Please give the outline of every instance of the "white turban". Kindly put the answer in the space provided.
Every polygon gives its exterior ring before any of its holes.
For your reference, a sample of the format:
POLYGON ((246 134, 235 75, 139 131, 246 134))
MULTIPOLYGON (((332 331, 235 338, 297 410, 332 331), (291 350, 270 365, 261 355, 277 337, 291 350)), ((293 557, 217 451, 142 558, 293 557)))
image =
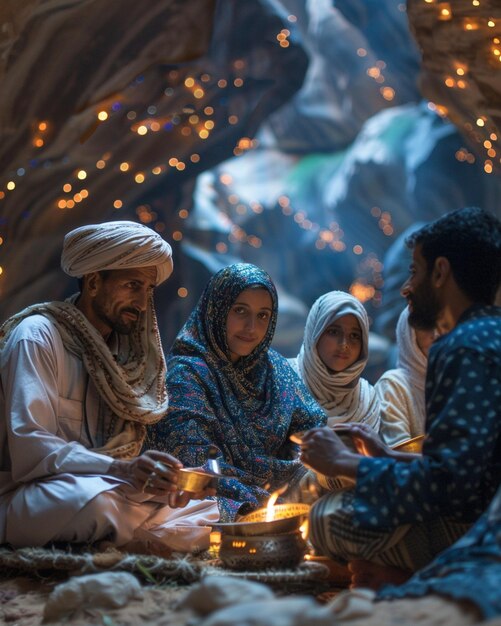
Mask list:
POLYGON ((79 227, 73 230, 65 236, 61 262, 62 269, 70 276, 79 277, 95 271, 137 268, 155 266, 157 270, 156 285, 160 284, 169 277, 173 269, 172 253, 171 246, 157 233, 148 227, 131 221, 116 221, 79 227))

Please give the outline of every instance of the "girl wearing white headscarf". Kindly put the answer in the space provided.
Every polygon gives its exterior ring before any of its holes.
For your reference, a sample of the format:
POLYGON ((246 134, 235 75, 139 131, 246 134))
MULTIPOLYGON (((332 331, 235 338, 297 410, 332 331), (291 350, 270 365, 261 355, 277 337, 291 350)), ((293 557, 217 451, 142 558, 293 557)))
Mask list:
MULTIPOLYGON (((380 423, 380 411, 379 402, 373 386, 361 376, 368 359, 369 322, 367 313, 361 302, 348 293, 341 291, 332 291, 323 295, 316 300, 309 313, 305 327, 303 343, 296 359, 290 359, 290 363, 306 384, 312 394, 323 408, 328 417, 327 425, 332 426, 349 422, 358 422, 366 424, 378 432, 380 423), (319 342, 323 335, 329 333, 343 333, 335 328, 345 316, 354 316, 359 325, 359 354, 355 361, 343 369, 330 368, 320 356, 318 348, 319 342)), ((349 338, 344 337, 342 341, 349 343, 349 338)))
POLYGON ((410 326, 408 321, 409 311, 407 306, 402 312, 399 318, 396 329, 396 335, 398 351, 397 368, 385 372, 377 382, 375 386, 381 405, 381 424, 380 433, 386 443, 392 447, 408 439, 424 434, 426 413, 425 408, 425 383, 427 363, 427 350, 433 339, 434 331, 417 331, 410 326))

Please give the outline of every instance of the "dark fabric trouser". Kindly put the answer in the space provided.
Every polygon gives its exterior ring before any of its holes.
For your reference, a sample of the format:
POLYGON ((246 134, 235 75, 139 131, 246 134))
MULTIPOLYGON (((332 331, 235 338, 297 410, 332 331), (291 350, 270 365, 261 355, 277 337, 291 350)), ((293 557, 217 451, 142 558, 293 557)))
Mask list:
POLYGON ((452 521, 444 518, 437 518, 423 523, 401 526, 391 530, 384 530, 361 528, 353 526, 354 508, 354 493, 351 489, 327 494, 315 503, 310 512, 309 538, 317 552, 337 561, 344 563, 354 560, 366 560, 375 563, 415 571, 425 566, 439 553, 451 545, 468 531, 471 525, 452 521))

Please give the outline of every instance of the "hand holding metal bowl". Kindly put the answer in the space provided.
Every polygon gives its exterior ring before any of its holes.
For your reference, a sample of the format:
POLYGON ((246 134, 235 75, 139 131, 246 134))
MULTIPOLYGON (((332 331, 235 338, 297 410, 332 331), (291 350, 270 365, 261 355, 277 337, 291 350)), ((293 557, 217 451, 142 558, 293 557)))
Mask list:
MULTIPOLYGON (((368 426, 364 424, 353 423, 355 424, 340 424, 333 427, 332 429, 350 449, 355 450, 355 447, 350 441, 351 437, 359 440, 356 446, 356 450, 360 453, 366 456, 392 456, 392 451, 417 454, 421 454, 425 435, 420 435, 397 444, 390 447, 381 440, 379 435, 368 426)), ((304 438, 308 431, 300 431, 291 434, 289 437, 290 440, 300 445, 304 443, 304 438)))
POLYGON ((296 440, 300 440, 300 459, 303 464, 315 472, 328 476, 334 476, 338 472, 335 466, 339 456, 350 451, 351 441, 348 435, 341 433, 329 427, 325 426, 311 429, 299 435, 295 433, 296 440), (346 442, 343 440, 346 436, 346 442))
POLYGON ((198 493, 210 487, 215 486, 215 482, 225 476, 199 468, 182 468, 177 471, 177 486, 180 491, 185 491, 193 493, 198 493))
POLYGON ((392 449, 399 452, 412 453, 417 454, 421 454, 424 441, 426 435, 420 435, 413 438, 404 441, 396 445, 392 446, 392 449))

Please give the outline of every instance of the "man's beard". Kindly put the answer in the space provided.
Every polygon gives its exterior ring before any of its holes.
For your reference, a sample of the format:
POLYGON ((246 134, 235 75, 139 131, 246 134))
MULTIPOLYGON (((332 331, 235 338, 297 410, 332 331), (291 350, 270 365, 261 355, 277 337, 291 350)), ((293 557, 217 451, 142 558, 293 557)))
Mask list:
POLYGON ((129 335, 136 329, 141 317, 140 313, 136 310, 132 308, 120 309, 118 316, 111 317, 106 313, 103 307, 98 302, 94 302, 94 313, 117 334, 125 335, 129 335), (137 320, 123 321, 119 315, 126 312, 137 314, 138 318, 137 320))
POLYGON ((407 297, 410 307, 408 321, 411 327, 421 330, 432 330, 436 328, 439 315, 442 307, 431 286, 430 281, 427 280, 422 283, 420 287, 407 297))
POLYGON ((135 321, 123 322, 120 318, 110 321, 113 331, 119 334, 126 335, 130 335, 137 327, 139 320, 135 321))

